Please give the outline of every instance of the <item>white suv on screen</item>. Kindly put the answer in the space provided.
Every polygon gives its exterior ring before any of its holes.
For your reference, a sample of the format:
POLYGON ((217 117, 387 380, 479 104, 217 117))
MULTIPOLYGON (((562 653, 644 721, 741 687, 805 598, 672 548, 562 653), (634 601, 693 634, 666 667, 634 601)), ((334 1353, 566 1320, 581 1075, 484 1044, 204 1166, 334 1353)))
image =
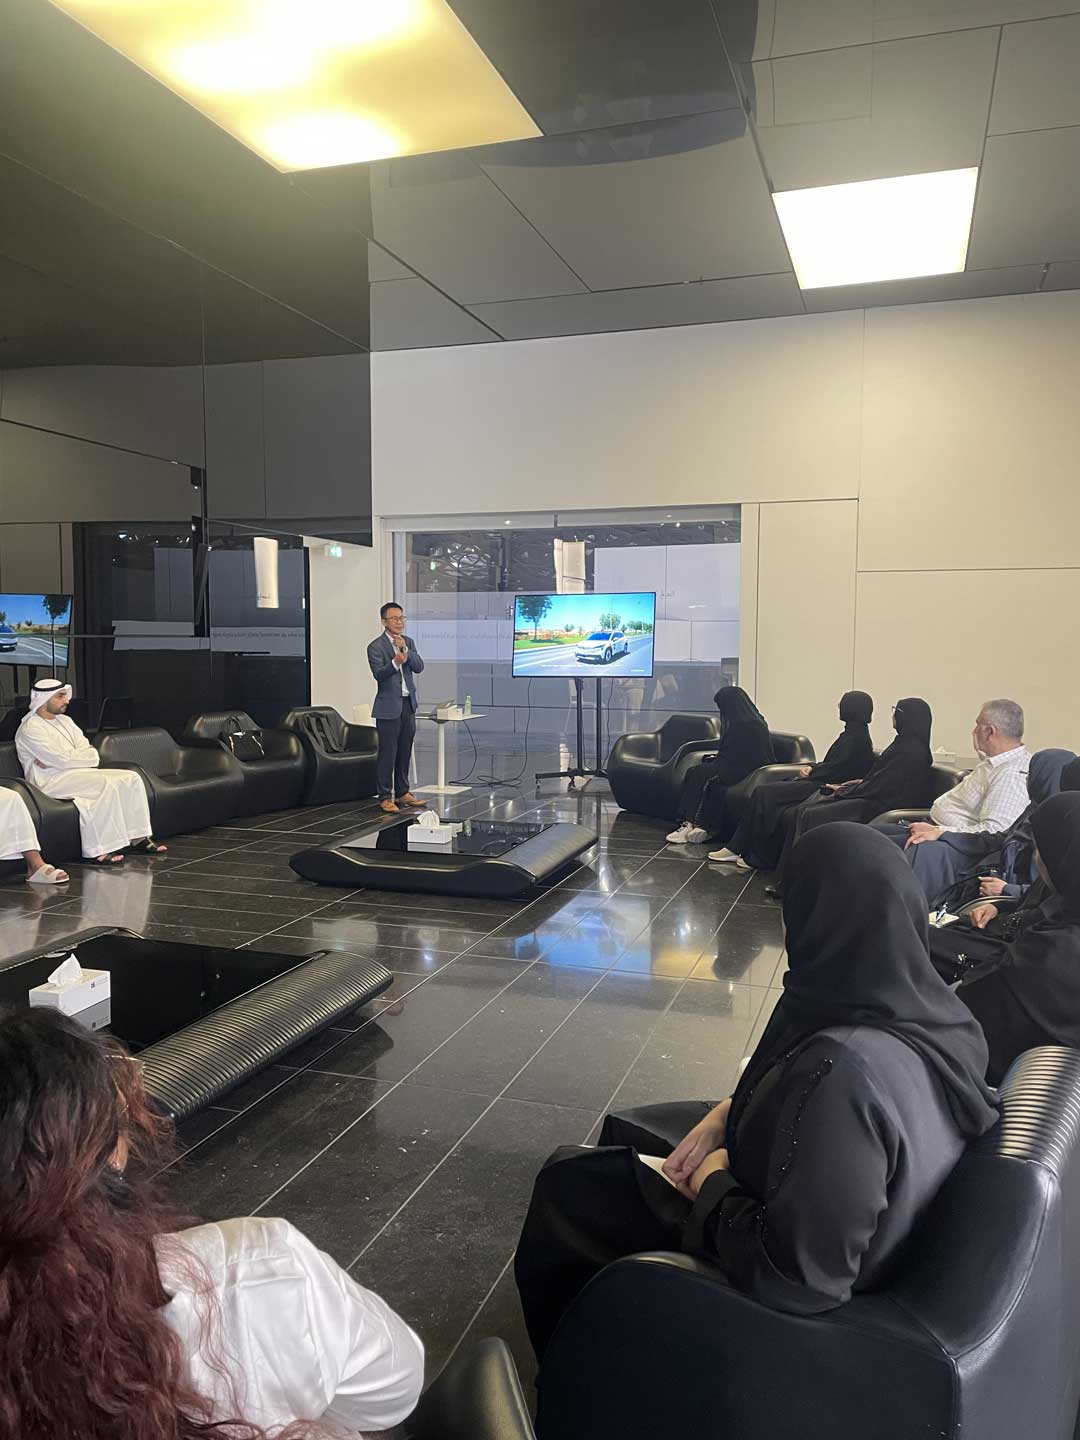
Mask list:
POLYGON ((597 630, 592 632, 577 644, 575 654, 577 659, 583 661, 600 661, 606 664, 616 657, 629 653, 629 644, 622 630, 597 630))

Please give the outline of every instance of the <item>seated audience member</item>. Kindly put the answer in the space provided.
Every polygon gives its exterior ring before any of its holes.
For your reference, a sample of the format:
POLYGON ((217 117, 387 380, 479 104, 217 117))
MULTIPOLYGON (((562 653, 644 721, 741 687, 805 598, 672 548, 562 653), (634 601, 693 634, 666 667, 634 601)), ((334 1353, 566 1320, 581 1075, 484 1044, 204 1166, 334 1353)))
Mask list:
POLYGON ((68 882, 69 877, 66 872, 44 861, 40 852, 40 844, 32 818, 22 797, 15 791, 0 787, 0 861, 25 860, 28 884, 54 885, 68 882))
POLYGON ((708 860, 719 863, 736 862, 741 869, 773 869, 778 862, 783 840, 783 816, 789 809, 814 795, 826 783, 837 784, 867 776, 874 762, 873 746, 868 727, 873 715, 873 699, 864 692, 853 691, 845 694, 839 702, 839 717, 845 727, 819 763, 803 766, 799 777, 758 785, 751 796, 736 830, 726 841, 727 848, 710 853, 708 860))
POLYGON ((104 866, 121 862, 126 847, 145 853, 163 853, 167 847, 153 840, 146 790, 139 775, 129 770, 100 768, 100 754, 89 744, 80 728, 64 713, 72 697, 71 687, 53 678, 38 682, 31 692, 30 707, 16 734, 16 751, 27 780, 53 798, 72 800, 78 809, 84 859, 104 866))
POLYGON ((286 1425, 289 1440, 314 1440, 355 1430, 385 1430, 407 1417, 418 1399, 423 1375, 423 1346, 405 1323, 284 1220, 255 1217, 187 1227, 160 1204, 146 1177, 162 1156, 162 1122, 150 1111, 137 1064, 105 1039, 55 1011, 29 1008, 0 1015, 0 1410, 3 1434, 28 1440, 193 1440, 201 1435, 266 1440, 286 1425))
POLYGON ((990 901, 972 913, 973 928, 958 924, 931 932, 931 952, 936 965, 949 975, 949 963, 960 968, 961 983, 957 993, 982 1026, 990 1052, 988 1079, 996 1085, 1019 1054, 1035 1046, 1053 1044, 1080 1047, 1080 793, 1066 791, 1045 801, 1034 813, 1031 823, 1043 880, 1030 889, 1020 909, 1008 918, 990 901))
POLYGON ((955 909, 980 895, 988 897, 1004 895, 1019 896, 1038 878, 1034 858, 1035 847, 1030 825, 1031 817, 1038 805, 1061 790, 1063 773, 1076 758, 1072 751, 1049 749, 1032 754, 1027 779, 1029 804, 1016 821, 1005 830, 990 837, 993 848, 976 857, 952 844, 952 835, 947 832, 938 841, 919 845, 905 851, 916 877, 922 883, 932 909, 944 906, 955 909))
POLYGON ((530 1337, 540 1357, 568 1304, 596 1272, 621 1256, 651 1250, 682 1250, 718 1264, 733 1286, 764 1305, 799 1314, 825 1312, 880 1281, 969 1141, 990 1129, 998 1114, 984 1078, 988 1051, 978 1024, 929 963, 925 899, 898 850, 879 834, 841 824, 808 836, 798 845, 784 914, 790 964, 781 998, 732 1098, 712 1108, 706 1103, 651 1106, 607 1119, 597 1148, 567 1147, 554 1153, 538 1177, 516 1256, 516 1276, 530 1337), (658 1175, 640 1156, 666 1157, 658 1175))
POLYGON ((706 810, 714 817, 721 808, 726 788, 737 783, 762 766, 773 763, 775 759, 767 723, 745 691, 738 687, 724 687, 715 694, 714 701, 721 717, 722 733, 715 751, 704 755, 687 773, 679 807, 680 826, 666 838, 674 844, 702 843, 709 838, 706 810))
POLYGON ((1026 781, 1031 756, 1023 743, 1024 718, 1022 708, 1010 699, 985 702, 976 719, 971 739, 979 762, 959 784, 935 801, 930 810, 930 821, 902 827, 883 825, 886 834, 909 850, 948 836, 951 848, 976 856, 993 847, 993 836, 1008 828, 1024 810, 1028 801, 1026 781))
POLYGON ((873 764, 865 778, 823 787, 823 793, 814 796, 783 814, 784 840, 778 865, 779 874, 776 884, 766 888, 766 894, 781 895, 792 847, 805 832, 819 825, 835 821, 868 822, 887 810, 924 804, 933 761, 930 746, 932 715, 928 704, 917 696, 898 700, 893 708, 893 724, 897 737, 873 764))

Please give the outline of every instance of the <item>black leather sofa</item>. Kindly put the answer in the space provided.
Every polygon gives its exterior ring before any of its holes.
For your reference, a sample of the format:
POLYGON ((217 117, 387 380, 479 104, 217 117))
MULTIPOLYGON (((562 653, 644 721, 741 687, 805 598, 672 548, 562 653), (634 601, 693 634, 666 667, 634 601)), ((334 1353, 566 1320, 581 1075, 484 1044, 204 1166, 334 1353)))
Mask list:
POLYGON ((1080 1383, 1080 1051, 1046 1046, 1019 1058, 1002 1087, 1003 1119, 959 1163, 922 1222, 892 1283, 821 1316, 801 1317, 766 1309, 731 1289, 717 1269, 682 1255, 652 1254, 623 1259, 602 1271, 574 1302, 553 1339, 538 1377, 538 1432, 542 1440, 596 1440, 596 1436, 729 1436, 747 1440, 1013 1440, 1019 1435, 1055 1440, 1073 1438, 1080 1383))
POLYGON ((534 1440, 534 1431, 522 1387, 510 1352, 502 1340, 490 1338, 458 1351, 421 1399, 415 1412, 393 1433, 402 1440, 534 1440))
POLYGON ((133 770, 140 775, 147 791, 154 835, 165 836, 196 831, 225 823, 239 813, 245 777, 238 762, 223 750, 179 746, 163 728, 139 727, 128 730, 98 734, 93 741, 105 767, 133 770))
POLYGON ((243 788, 236 814, 245 816, 292 809, 301 803, 306 781, 306 759, 298 735, 284 729, 260 729, 250 715, 242 711, 199 712, 189 718, 180 737, 181 745, 230 752, 222 736, 238 731, 258 731, 264 755, 250 761, 235 756, 243 775, 243 788))
POLYGON ((54 799, 24 779, 14 742, 0 743, 0 786, 14 790, 21 795, 29 810, 37 831, 43 856, 50 863, 61 864, 82 859, 81 837, 78 812, 73 802, 54 799))
POLYGON ((348 724, 333 707, 298 707, 287 711, 280 720, 280 727, 296 735, 303 749, 308 769, 303 803, 318 804, 367 798, 377 794, 377 762, 378 740, 376 727, 348 724))
MULTIPOLYGON (((720 737, 719 717, 679 714, 671 717, 658 731, 624 735, 617 739, 610 752, 605 771, 614 798, 621 809, 666 819, 675 819, 687 771, 697 762, 700 755, 715 749, 720 737)), ((770 732, 777 759, 791 765, 810 763, 815 759, 813 746, 807 737, 783 732, 770 732)))

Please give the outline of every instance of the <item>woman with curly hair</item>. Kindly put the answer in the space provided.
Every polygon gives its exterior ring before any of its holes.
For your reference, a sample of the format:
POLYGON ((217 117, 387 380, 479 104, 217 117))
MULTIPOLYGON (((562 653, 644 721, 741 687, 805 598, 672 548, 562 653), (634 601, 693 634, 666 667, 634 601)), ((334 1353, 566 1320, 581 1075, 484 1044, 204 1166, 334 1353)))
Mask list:
POLYGON ((169 1157, 170 1128, 149 1108, 138 1065, 112 1042, 52 1010, 28 1009, 0 1014, 0 1436, 21 1440, 270 1440, 308 1440, 391 1427, 407 1417, 417 1401, 423 1374, 423 1346, 405 1323, 284 1220, 254 1217, 201 1225, 170 1212, 147 1178, 169 1157))

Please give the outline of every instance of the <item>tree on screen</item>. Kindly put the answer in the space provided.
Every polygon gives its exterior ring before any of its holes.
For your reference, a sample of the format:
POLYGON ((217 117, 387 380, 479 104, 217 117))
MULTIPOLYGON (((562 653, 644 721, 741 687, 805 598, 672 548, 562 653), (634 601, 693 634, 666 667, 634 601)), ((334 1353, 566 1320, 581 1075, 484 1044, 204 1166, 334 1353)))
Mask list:
POLYGON ((6 611, 0 610, 0 624, 5 623, 7 619, 7 615, 6 611))
POLYGON ((543 595, 521 596, 518 603, 520 616, 528 622, 533 624, 534 630, 534 640, 538 638, 538 631, 539 623, 552 607, 551 597, 543 595))
POLYGON ((56 621, 66 613, 69 603, 68 596, 53 594, 42 596, 43 607, 50 618, 50 632, 54 637, 56 621))
POLYGON ((617 630, 620 626, 621 616, 618 612, 610 611, 601 614, 599 618, 599 628, 609 630, 617 630))

